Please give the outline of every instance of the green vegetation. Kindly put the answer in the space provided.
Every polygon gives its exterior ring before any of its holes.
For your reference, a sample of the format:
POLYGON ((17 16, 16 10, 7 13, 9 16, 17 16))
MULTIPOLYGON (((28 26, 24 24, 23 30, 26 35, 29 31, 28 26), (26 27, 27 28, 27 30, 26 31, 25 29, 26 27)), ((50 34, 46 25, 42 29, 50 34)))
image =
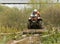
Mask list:
POLYGON ((42 10, 41 14, 42 14, 43 19, 44 18, 45 25, 47 21, 47 24, 52 24, 52 25, 57 27, 60 26, 60 19, 59 21, 60 17, 60 11, 59 13, 60 9, 60 7, 57 3, 56 5, 54 5, 50 7, 49 7, 46 9, 42 10))
MULTIPOLYGON (((33 5, 29 5, 29 6, 32 6, 32 8, 24 8, 24 9, 21 9, 19 10, 19 9, 14 7, 13 8, 7 7, 7 6, 2 6, 2 5, 0 5, 0 33, 14 33, 9 35, 2 35, 0 34, 0 44, 5 44, 8 40, 14 39, 15 36, 18 36, 18 37, 16 37, 16 39, 20 39, 22 37, 16 34, 15 34, 16 32, 20 32, 24 30, 27 29, 27 22, 28 22, 28 18, 33 10, 34 8, 37 8, 40 12, 41 13, 41 16, 43 20, 43 22, 45 26, 48 31, 42 35, 48 35, 48 34, 52 34, 51 36, 48 36, 48 37, 43 37, 41 38, 41 41, 43 44, 59 44, 60 43, 60 33, 59 30, 60 28, 59 27, 60 27, 60 4, 38 4, 38 5, 36 4, 33 6, 33 5), (53 33, 53 34, 52 33, 53 33)), ((33 3, 33 2, 35 3, 34 1, 29 1, 33 3)), ((47 3, 46 1, 45 3, 47 3)))

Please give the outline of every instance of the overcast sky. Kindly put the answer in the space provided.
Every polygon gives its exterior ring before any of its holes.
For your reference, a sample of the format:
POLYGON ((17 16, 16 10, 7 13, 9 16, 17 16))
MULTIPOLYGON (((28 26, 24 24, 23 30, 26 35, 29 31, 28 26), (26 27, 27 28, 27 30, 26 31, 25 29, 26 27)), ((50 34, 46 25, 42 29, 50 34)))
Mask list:
MULTIPOLYGON (((25 3, 29 1, 30 0, 0 0, 0 3, 11 3, 9 2, 14 3, 14 2, 17 3, 24 3, 25 1, 25 3)), ((58 0, 52 0, 56 2, 58 0)), ((60 0, 59 1, 60 3, 60 0)))
MULTIPOLYGON (((0 3, 27 3, 29 1, 27 0, 0 0, 0 3)), ((27 5, 22 4, 24 5, 20 4, 5 4, 5 6, 14 7, 21 8, 23 8, 27 5)))
POLYGON ((14 2, 17 3, 21 3, 25 2, 25 3, 29 0, 0 0, 0 3, 11 3, 9 2, 14 3, 14 2))
MULTIPOLYGON (((0 0, 0 3, 26 3, 30 0, 0 0)), ((5 6, 14 7, 21 8, 25 8, 23 7, 27 5, 22 4, 24 5, 20 4, 5 4, 5 6)), ((55 3, 57 0, 54 0, 55 3)), ((59 1, 60 3, 60 0, 59 1)))

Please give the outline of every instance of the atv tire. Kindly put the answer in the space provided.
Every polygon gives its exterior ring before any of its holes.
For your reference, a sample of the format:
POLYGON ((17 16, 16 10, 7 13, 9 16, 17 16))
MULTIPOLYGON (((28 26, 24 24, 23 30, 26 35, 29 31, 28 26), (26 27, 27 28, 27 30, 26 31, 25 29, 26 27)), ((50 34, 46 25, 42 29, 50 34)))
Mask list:
POLYGON ((28 29, 31 29, 31 26, 29 21, 27 24, 28 29))
POLYGON ((39 21, 39 29, 43 29, 42 25, 42 21, 39 21))

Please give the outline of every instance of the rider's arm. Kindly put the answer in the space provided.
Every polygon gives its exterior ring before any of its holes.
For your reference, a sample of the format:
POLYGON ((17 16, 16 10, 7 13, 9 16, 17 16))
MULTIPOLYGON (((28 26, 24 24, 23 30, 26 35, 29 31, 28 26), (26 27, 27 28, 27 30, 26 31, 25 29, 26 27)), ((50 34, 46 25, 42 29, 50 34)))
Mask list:
POLYGON ((40 13, 38 11, 37 13, 39 16, 40 18, 40 13))

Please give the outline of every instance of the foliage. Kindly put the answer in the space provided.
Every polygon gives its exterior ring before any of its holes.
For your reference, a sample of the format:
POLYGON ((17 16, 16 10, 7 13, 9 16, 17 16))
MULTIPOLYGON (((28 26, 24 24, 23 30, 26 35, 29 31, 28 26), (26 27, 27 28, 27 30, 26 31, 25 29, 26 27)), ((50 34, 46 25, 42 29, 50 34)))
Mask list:
MULTIPOLYGON (((27 28, 27 26, 28 18, 33 10, 35 8, 26 8, 22 9, 18 10, 20 9, 13 7, 14 8, 10 8, 5 6, 0 5, 0 33, 12 33, 24 31, 22 30, 27 28)), ((59 43, 60 39, 60 34, 56 29, 55 31, 56 27, 58 29, 57 27, 59 26, 60 28, 59 24, 60 26, 60 5, 58 4, 52 5, 54 4, 50 5, 52 4, 42 4, 39 6, 39 10, 41 14, 41 16, 42 18, 46 28, 47 28, 48 32, 44 33, 47 35, 47 34, 51 34, 52 30, 53 31, 53 26, 57 26, 54 28, 55 32, 55 34, 52 35, 48 37, 42 38, 41 39, 42 43, 47 44, 52 44, 50 43, 54 44, 52 43, 56 44, 59 43), (57 43, 57 41, 58 41, 58 42, 57 43)), ((0 37, 0 42, 4 42, 4 43, 1 43, 4 44, 6 42, 7 41, 10 40, 16 36, 16 34, 12 34, 10 35, 3 35, 5 36, 1 35, 0 34, 1 39, 0 37), (5 41, 5 38, 7 40, 5 41), (13 35, 13 36, 12 37, 12 35, 13 35)), ((36 8, 38 8, 37 6, 36 8)), ((19 37, 21 37, 20 35, 19 37)), ((35 7, 35 6, 34 5, 34 7, 35 7)), ((17 37, 17 39, 18 39, 18 38, 17 37)), ((53 33, 54 33, 54 32, 53 32, 53 33)))
POLYGON ((43 8, 45 9, 41 11, 42 17, 44 18, 44 22, 48 24, 51 24, 55 26, 59 26, 60 25, 59 21, 60 22, 59 18, 60 20, 60 11, 59 13, 60 9, 60 6, 56 4, 56 5, 46 8, 43 8))

